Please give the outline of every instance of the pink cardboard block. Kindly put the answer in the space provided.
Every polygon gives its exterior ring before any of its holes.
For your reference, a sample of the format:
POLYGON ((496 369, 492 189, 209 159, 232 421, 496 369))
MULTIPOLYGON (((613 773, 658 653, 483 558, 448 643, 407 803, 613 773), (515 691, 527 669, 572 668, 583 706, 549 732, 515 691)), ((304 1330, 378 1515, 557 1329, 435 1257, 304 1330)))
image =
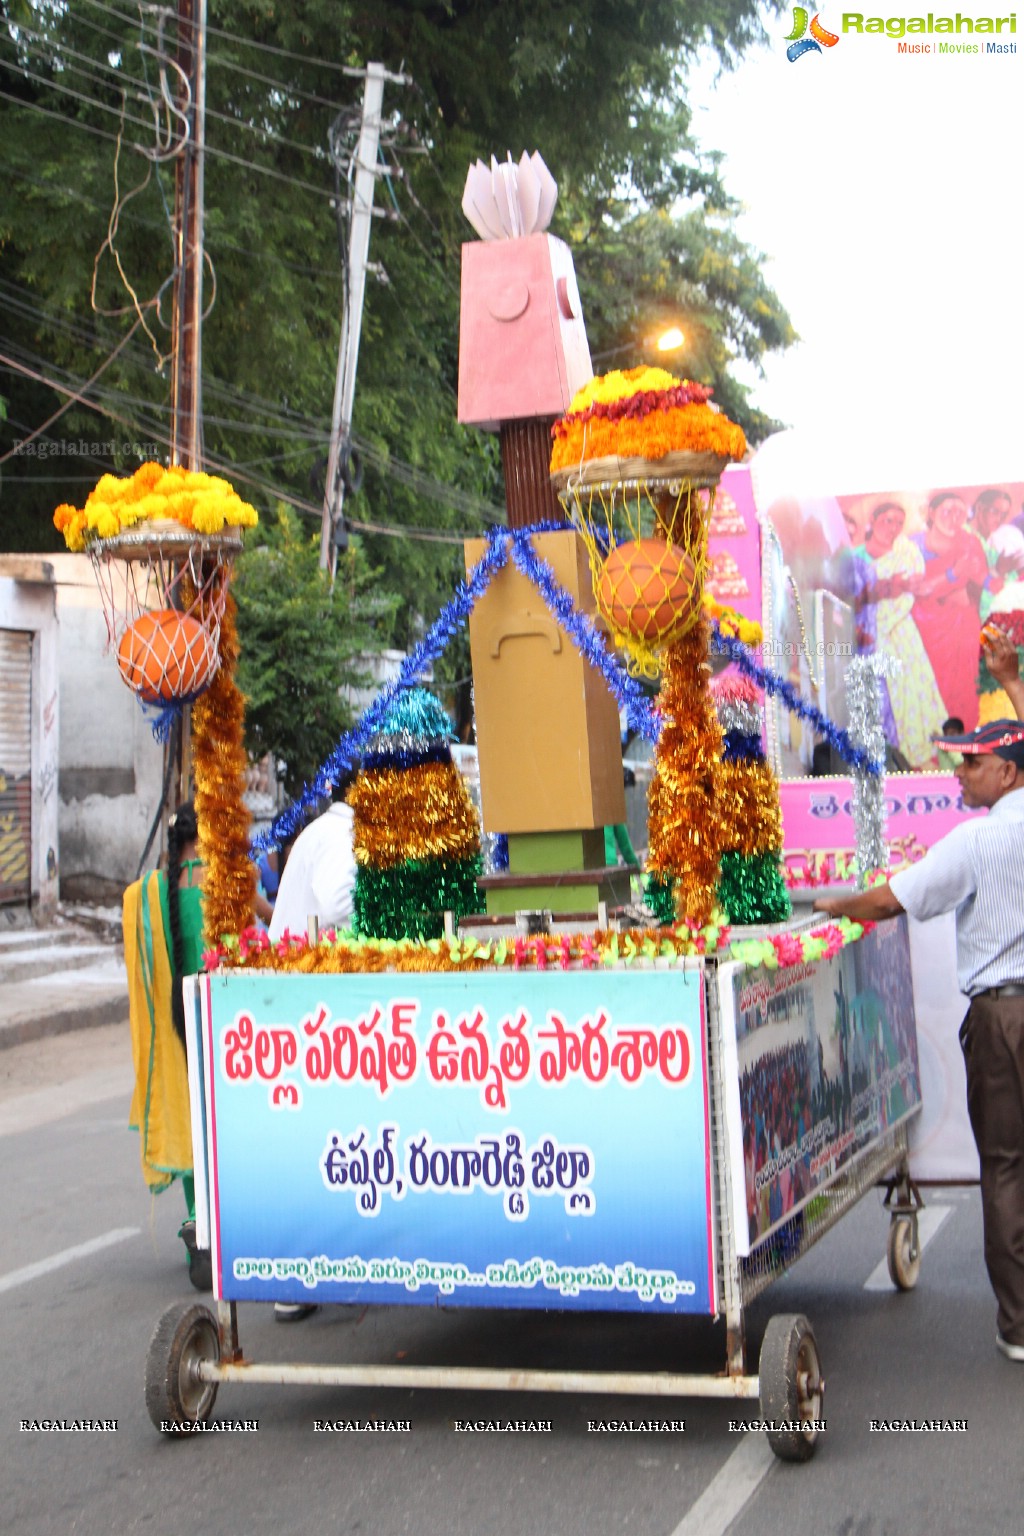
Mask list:
POLYGON ((541 417, 554 419, 566 412, 574 394, 594 376, 570 249, 562 241, 544 233, 514 239, 463 244, 458 418, 461 423, 496 431, 501 422, 541 417))

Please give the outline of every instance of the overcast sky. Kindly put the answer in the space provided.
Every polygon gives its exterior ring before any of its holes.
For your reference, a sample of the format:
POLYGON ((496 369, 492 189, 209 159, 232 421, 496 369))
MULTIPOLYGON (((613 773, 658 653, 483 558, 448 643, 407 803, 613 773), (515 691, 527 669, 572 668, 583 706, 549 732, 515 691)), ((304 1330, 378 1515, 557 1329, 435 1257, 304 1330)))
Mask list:
MULTIPOLYGON (((935 463, 926 479, 1024 479, 1024 331, 1021 282, 1023 222, 1020 206, 1021 151, 1024 140, 1024 31, 991 40, 1017 43, 1016 55, 908 56, 889 37, 841 35, 837 46, 788 62, 784 37, 793 24, 792 14, 768 24, 777 41, 714 84, 710 65, 693 78, 694 133, 703 147, 725 151, 724 183, 744 206, 739 232, 769 257, 765 273, 788 309, 802 342, 769 364, 755 397, 766 411, 809 433, 900 437, 912 466, 935 463)), ((908 16, 915 7, 873 2, 865 15, 908 16)), ((985 37, 931 35, 906 41, 981 43, 985 37)), ((822 25, 839 34, 842 12, 836 6, 820 12, 822 25)), ((981 4, 962 13, 982 15, 981 4)))

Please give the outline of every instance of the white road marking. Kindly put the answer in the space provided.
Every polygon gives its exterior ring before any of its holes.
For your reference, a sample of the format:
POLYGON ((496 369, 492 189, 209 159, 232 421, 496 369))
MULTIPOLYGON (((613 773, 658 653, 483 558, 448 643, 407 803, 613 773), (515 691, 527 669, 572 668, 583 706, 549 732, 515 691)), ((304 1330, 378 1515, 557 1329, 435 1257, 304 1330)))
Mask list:
MULTIPOLYGON (((765 1433, 751 1432, 744 1435, 741 1442, 674 1530, 670 1536, 722 1536, 741 1512, 776 1461, 765 1433)), ((737 1410, 748 1416, 753 1404, 737 1402, 737 1410)))
MULTIPOLYGON (((918 1215, 919 1250, 922 1252, 941 1227, 954 1208, 950 1205, 932 1205, 924 1208, 918 1215)), ((887 1260, 882 1258, 863 1285, 869 1291, 893 1291, 897 1289, 889 1276, 887 1260)))
POLYGON ((138 1235, 142 1229, 131 1227, 112 1230, 86 1242, 64 1250, 37 1262, 0 1276, 0 1293, 10 1290, 39 1278, 104 1249, 138 1235))

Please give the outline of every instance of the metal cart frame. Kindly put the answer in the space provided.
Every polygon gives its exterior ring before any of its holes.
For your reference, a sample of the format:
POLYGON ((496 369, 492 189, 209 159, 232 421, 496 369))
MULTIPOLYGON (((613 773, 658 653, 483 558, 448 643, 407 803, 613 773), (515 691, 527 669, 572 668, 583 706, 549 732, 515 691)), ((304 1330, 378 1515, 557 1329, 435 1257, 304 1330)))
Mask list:
POLYGON ((236 1301, 217 1301, 216 1312, 199 1302, 174 1304, 160 1320, 151 1341, 146 1372, 146 1402, 155 1426, 165 1431, 209 1417, 220 1383, 241 1382, 362 1387, 602 1394, 653 1397, 700 1397, 758 1401, 772 1449, 783 1460, 804 1461, 814 1454, 825 1386, 814 1329, 803 1315, 779 1314, 768 1320, 755 1375, 748 1370, 743 1310, 826 1233, 871 1187, 886 1186, 884 1206, 891 1216, 887 1255, 890 1274, 898 1289, 909 1290, 916 1284, 920 1265, 917 1217, 924 1203, 909 1173, 907 1120, 873 1141, 785 1224, 756 1245, 748 1257, 739 1255, 729 1211, 733 1210, 723 1058, 723 1024, 715 967, 703 966, 708 1015, 708 1066, 713 1215, 717 1237, 718 1296, 726 1327, 726 1359, 721 1373, 587 1371, 358 1364, 261 1363, 245 1358, 239 1337, 236 1301))

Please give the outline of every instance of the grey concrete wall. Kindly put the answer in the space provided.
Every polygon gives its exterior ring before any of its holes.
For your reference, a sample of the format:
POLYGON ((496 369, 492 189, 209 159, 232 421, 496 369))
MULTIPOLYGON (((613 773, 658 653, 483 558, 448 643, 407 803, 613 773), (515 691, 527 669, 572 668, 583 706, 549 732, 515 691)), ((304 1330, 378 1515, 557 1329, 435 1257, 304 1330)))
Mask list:
POLYGON ((123 887, 136 877, 139 861, 160 800, 164 749, 154 740, 138 701, 121 680, 114 654, 107 652, 107 633, 100 597, 89 560, 83 555, 48 556, 55 569, 59 634, 59 690, 61 725, 59 777, 59 820, 61 891, 62 898, 119 899, 123 887))

